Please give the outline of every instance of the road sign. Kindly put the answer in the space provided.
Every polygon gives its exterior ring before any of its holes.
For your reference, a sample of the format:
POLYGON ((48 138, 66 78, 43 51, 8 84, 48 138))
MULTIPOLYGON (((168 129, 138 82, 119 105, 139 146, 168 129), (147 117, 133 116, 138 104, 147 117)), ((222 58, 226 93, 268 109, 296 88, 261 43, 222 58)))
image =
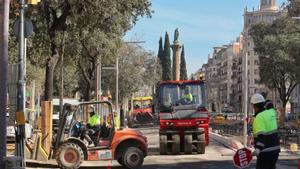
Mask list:
MULTIPOLYGON (((31 20, 26 18, 25 17, 24 24, 24 34, 25 38, 27 38, 31 35, 33 34, 33 25, 31 20)), ((16 37, 19 37, 19 32, 20 22, 20 18, 18 18, 14 21, 13 26, 13 32, 16 37)))
POLYGON ((250 165, 252 158, 252 154, 251 150, 247 149, 248 148, 245 148, 241 149, 237 150, 237 151, 233 158, 234 161, 234 165, 239 168, 244 168, 250 165))

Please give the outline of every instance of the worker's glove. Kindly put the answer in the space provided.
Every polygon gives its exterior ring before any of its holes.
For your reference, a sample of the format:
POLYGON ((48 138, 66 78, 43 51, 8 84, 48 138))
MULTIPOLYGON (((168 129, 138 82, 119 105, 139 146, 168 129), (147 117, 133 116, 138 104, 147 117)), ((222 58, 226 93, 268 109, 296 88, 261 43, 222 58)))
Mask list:
POLYGON ((260 152, 260 150, 259 149, 256 149, 252 152, 252 156, 258 156, 260 152))

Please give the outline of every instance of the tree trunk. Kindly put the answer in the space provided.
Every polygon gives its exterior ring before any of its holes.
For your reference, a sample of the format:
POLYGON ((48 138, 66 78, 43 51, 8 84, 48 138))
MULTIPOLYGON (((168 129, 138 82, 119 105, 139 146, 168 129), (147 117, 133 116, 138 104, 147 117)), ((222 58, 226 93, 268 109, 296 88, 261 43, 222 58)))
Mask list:
POLYGON ((44 100, 47 101, 51 101, 53 97, 53 84, 54 70, 59 58, 59 56, 57 53, 53 55, 48 59, 47 58, 46 69, 45 88, 45 95, 44 100))
POLYGON ((89 101, 91 98, 90 85, 88 81, 87 83, 84 96, 84 101, 89 101))
POLYGON ((284 99, 282 101, 282 108, 281 117, 282 121, 281 119, 281 125, 280 126, 284 127, 286 114, 286 107, 287 101, 288 100, 284 99))

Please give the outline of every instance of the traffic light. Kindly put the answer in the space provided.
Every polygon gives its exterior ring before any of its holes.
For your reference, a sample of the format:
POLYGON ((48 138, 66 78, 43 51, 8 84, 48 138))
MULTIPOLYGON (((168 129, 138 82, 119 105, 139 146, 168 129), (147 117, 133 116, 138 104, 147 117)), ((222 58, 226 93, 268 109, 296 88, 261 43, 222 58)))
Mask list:
POLYGON ((41 1, 39 0, 27 0, 27 4, 36 5, 41 1))

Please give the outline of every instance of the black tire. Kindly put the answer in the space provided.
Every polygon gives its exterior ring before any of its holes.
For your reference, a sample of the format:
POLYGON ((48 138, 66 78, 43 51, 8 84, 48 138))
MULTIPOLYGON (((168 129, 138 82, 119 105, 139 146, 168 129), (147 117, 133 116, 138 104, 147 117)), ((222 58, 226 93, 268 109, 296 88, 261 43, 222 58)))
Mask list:
POLYGON ((185 154, 192 154, 192 144, 193 146, 192 139, 192 135, 185 135, 184 150, 185 154))
POLYGON ((126 167, 130 169, 137 169, 141 168, 142 165, 144 160, 144 156, 142 150, 136 147, 130 147, 128 148, 127 148, 123 155, 122 160, 124 164, 122 164, 126 167))
POLYGON ((172 148, 172 154, 176 155, 180 153, 180 136, 177 134, 173 135, 172 136, 172 141, 173 139, 172 148))
POLYGON ((161 135, 159 136, 160 150, 160 154, 163 155, 167 154, 167 136, 165 135, 161 135))
POLYGON ((205 154, 205 134, 203 134, 205 133, 201 134, 197 136, 198 140, 197 147, 197 153, 200 154, 205 154))
POLYGON ((56 160, 60 168, 65 169, 78 169, 83 161, 84 159, 84 153, 82 149, 76 144, 67 142, 67 143, 62 144, 59 148, 56 155, 56 160))
POLYGON ((121 158, 117 159, 117 160, 120 165, 124 166, 124 163, 122 158, 121 158))

